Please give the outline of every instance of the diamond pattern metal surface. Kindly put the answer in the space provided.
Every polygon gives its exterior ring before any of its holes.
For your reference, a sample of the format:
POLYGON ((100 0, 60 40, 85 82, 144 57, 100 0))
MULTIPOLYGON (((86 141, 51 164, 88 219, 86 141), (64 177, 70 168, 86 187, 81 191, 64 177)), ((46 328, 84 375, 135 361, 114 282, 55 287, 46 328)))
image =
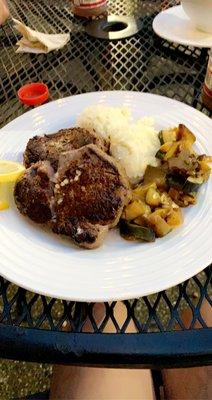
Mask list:
MULTIPOLYGON (((49 87, 51 100, 79 93, 102 90, 131 90, 155 93, 179 100, 193 106, 208 115, 209 111, 202 105, 201 90, 205 75, 207 60, 207 49, 200 50, 170 43, 157 37, 152 30, 152 20, 159 11, 180 3, 179 1, 157 0, 110 0, 108 12, 119 15, 133 15, 137 18, 142 18, 143 28, 139 33, 130 38, 113 42, 90 38, 84 31, 85 22, 73 17, 69 0, 54 1, 10 0, 9 5, 12 16, 21 20, 32 28, 50 33, 69 31, 72 38, 64 49, 45 55, 15 54, 15 44, 19 37, 13 28, 13 24, 11 18, 0 30, 0 128, 29 109, 20 104, 17 98, 17 90, 24 84, 30 81, 44 81, 49 87)), ((100 321, 95 318, 95 305, 70 302, 51 299, 32 293, 13 285, 4 279, 0 278, 0 323, 59 331, 67 329, 73 332, 82 332, 88 322, 94 332, 103 332, 109 323, 115 332, 123 334, 132 322, 138 332, 148 332, 169 331, 177 329, 190 329, 207 327, 201 312, 201 306, 205 300, 211 305, 211 280, 212 270, 210 266, 204 272, 175 288, 148 297, 123 302, 123 321, 116 321, 116 303, 104 303, 104 318, 100 321), (190 310, 191 318, 189 325, 185 325, 181 317, 181 311, 186 308, 190 310)))
POLYGON ((103 313, 104 317, 100 320, 96 319, 95 304, 91 303, 87 304, 63 301, 48 298, 35 294, 29 292, 16 286, 1 278, 0 283, 0 323, 29 327, 55 330, 60 331, 67 327, 73 332, 83 332, 84 325, 89 323, 89 325, 94 332, 103 332, 108 323, 112 324, 112 331, 119 333, 124 333, 131 321, 138 332, 146 332, 169 331, 177 329, 186 329, 203 328, 207 326, 201 313, 201 307, 204 301, 212 305, 211 288, 212 268, 208 267, 204 272, 176 287, 160 293, 131 301, 123 301, 122 321, 116 321, 116 302, 108 303, 104 303, 103 313), (190 310, 191 318, 189 324, 185 324, 182 319, 181 314, 184 309, 190 310))

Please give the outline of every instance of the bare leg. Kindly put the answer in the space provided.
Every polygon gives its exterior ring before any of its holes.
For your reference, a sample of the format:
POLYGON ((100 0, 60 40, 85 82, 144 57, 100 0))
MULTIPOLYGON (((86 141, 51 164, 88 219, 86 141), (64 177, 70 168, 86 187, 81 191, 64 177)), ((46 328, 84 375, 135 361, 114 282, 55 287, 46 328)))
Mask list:
MULTIPOLYGON (((163 375, 165 395, 166 400, 208 400, 212 399, 212 367, 200 367, 196 368, 187 368, 168 370, 163 370, 163 375)), ((211 306, 206 301, 201 308, 201 313, 203 318, 206 322, 208 326, 212 326, 212 319, 211 306)), ((184 322, 188 327, 192 318, 191 311, 187 310, 186 311, 183 316, 184 322)))
MULTIPOLYGON (((79 367, 63 366, 55 366, 54 369, 52 382, 50 399, 53 400, 105 400, 154 400, 154 392, 152 383, 151 372, 148 370, 134 370, 79 367)), ((124 317, 125 307, 121 302, 116 305, 115 318, 121 325, 124 321, 124 317)), ((104 307, 101 303, 95 306, 95 319, 101 322, 102 317, 104 314, 104 307)), ((105 332, 110 333, 116 330, 111 322, 106 327, 105 332)), ((128 328, 128 332, 135 332, 135 328, 132 322, 128 328)), ((92 330, 88 323, 84 330, 88 332, 92 330)))

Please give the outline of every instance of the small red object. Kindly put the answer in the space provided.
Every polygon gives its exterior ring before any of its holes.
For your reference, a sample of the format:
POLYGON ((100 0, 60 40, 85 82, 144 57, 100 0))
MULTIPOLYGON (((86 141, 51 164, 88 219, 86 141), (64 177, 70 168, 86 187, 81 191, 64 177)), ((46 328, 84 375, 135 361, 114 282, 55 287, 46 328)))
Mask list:
POLYGON ((41 82, 36 82, 38 83, 33 83, 27 84, 21 87, 18 91, 18 97, 20 101, 24 104, 31 106, 39 105, 44 103, 48 98, 49 97, 49 93, 47 85, 41 82))

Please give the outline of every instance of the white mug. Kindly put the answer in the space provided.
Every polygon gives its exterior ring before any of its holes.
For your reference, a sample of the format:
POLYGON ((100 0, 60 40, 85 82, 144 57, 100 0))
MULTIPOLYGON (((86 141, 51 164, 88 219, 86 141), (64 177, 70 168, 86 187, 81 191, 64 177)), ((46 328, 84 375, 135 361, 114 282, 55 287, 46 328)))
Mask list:
POLYGON ((181 0, 182 6, 185 12, 192 22, 197 28, 206 32, 212 33, 212 0, 181 0))

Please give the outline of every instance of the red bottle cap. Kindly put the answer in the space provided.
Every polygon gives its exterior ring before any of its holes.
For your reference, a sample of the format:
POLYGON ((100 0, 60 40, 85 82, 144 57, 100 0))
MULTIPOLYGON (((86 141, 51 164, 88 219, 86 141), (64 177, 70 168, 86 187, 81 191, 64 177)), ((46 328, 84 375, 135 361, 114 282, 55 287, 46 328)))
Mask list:
POLYGON ((21 87, 18 91, 18 97, 20 101, 24 104, 31 106, 43 104, 48 98, 49 97, 49 93, 47 85, 41 82, 36 82, 38 83, 33 83, 27 84, 21 87))

